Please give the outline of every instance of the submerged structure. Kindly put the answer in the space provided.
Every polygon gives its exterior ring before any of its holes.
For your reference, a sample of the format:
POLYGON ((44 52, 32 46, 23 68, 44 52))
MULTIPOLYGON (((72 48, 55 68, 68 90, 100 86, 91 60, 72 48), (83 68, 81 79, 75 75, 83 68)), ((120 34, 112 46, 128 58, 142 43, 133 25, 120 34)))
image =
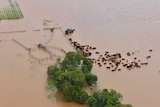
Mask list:
POLYGON ((16 1, 14 0, 0 0, 0 20, 8 20, 17 19, 24 18, 24 17, 16 1))

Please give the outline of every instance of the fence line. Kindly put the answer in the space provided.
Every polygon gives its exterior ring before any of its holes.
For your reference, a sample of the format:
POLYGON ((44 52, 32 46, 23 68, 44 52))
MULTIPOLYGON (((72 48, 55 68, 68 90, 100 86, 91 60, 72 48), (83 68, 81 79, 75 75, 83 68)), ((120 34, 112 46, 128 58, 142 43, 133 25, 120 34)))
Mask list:
POLYGON ((16 40, 14 39, 11 40, 18 44, 24 48, 29 51, 31 50, 31 48, 27 48, 27 47, 16 40))
POLYGON ((23 32, 27 32, 24 30, 18 30, 14 31, 8 31, 0 32, 1 33, 17 33, 20 32, 18 33, 23 32))

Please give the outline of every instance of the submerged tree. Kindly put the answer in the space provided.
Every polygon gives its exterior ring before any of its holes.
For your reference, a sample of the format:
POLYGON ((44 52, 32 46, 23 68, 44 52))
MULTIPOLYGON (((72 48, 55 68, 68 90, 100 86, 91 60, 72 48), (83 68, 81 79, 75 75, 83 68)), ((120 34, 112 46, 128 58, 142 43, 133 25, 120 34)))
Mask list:
POLYGON ((67 83, 63 83, 62 87, 62 91, 64 99, 68 101, 75 101, 75 102, 83 104, 86 103, 87 98, 88 100, 88 95, 86 91, 81 87, 77 85, 74 85, 69 82, 65 82, 67 83))
POLYGON ((62 68, 66 71, 68 71, 72 69, 79 68, 84 72, 82 73, 86 73, 84 74, 89 73, 90 73, 93 66, 92 61, 88 58, 84 57, 80 51, 76 52, 69 52, 67 53, 65 58, 62 62, 62 68))
POLYGON ((122 94, 118 93, 114 90, 112 89, 110 90, 106 89, 102 89, 104 90, 99 90, 94 92, 93 96, 89 97, 87 101, 88 105, 92 107, 132 107, 132 106, 128 104, 124 105, 126 104, 121 104, 122 98, 123 98, 122 94))
POLYGON ((97 80, 98 79, 94 77, 92 73, 91 77, 89 74, 92 68, 92 62, 87 58, 83 56, 81 52, 68 52, 66 55, 66 56, 62 62, 58 58, 56 64, 53 66, 49 66, 47 71, 48 77, 54 80, 55 80, 55 84, 59 91, 61 91, 65 100, 68 101, 75 101, 75 102, 83 104, 86 103, 86 102, 88 98, 88 94, 85 90, 87 83, 90 84, 95 83, 97 80), (92 80, 89 80, 90 79, 92 80))
MULTIPOLYGON (((122 96, 119 92, 118 94, 115 90, 108 90, 106 89, 100 90, 93 92, 95 90, 91 90, 93 94, 92 96, 89 96, 85 89, 87 85, 91 87, 90 88, 95 85, 98 79, 96 75, 91 73, 91 70, 93 66, 91 60, 83 56, 81 52, 68 52, 66 55, 66 56, 62 62, 61 61, 60 59, 57 59, 57 61, 55 65, 53 66, 49 66, 47 72, 50 82, 54 82, 58 90, 58 91, 62 93, 63 97, 66 101, 73 101, 78 103, 83 104, 87 103, 90 107, 133 107, 130 105, 121 104, 122 96)), ((50 83, 49 84, 53 86, 53 85, 54 84, 50 83)))
POLYGON ((79 86, 83 88, 85 88, 86 84, 85 80, 85 76, 81 70, 79 69, 75 69, 75 70, 67 72, 64 73, 65 81, 66 82, 71 82, 72 85, 79 86))
POLYGON ((85 78, 88 85, 90 86, 96 83, 98 79, 96 75, 94 74, 89 73, 85 75, 85 78))

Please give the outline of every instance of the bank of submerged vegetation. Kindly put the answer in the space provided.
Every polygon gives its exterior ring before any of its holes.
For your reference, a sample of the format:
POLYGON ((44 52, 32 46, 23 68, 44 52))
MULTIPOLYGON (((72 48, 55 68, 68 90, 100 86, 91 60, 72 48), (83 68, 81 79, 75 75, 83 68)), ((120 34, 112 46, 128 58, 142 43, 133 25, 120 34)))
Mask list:
POLYGON ((49 80, 53 82, 52 87, 54 83, 58 90, 58 92, 62 93, 63 97, 66 101, 73 101, 82 104, 86 104, 90 107, 132 107, 132 105, 128 104, 122 104, 121 102, 123 97, 122 94, 119 93, 112 89, 105 89, 99 90, 92 87, 96 86, 96 85, 98 78, 95 74, 91 73, 91 70, 93 66, 92 61, 88 58, 84 57, 80 51, 76 51, 78 52, 70 52, 66 53, 66 57, 61 62, 61 59, 57 59, 57 61, 55 65, 49 66, 47 72, 49 80), (85 89, 89 86, 90 88, 90 92, 89 92, 85 89))

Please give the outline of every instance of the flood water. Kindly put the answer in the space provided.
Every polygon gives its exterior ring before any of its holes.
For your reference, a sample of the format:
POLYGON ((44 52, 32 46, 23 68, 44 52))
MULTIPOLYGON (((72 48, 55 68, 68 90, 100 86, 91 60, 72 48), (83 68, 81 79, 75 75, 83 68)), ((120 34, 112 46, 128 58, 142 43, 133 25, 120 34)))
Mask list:
MULTIPOLYGON (((47 97, 48 94, 45 88, 47 79, 46 69, 48 64, 54 63, 54 59, 50 61, 47 60, 40 62, 29 56, 29 52, 11 39, 14 39, 21 43, 28 48, 33 49, 32 53, 36 58, 41 59, 46 58, 49 54, 35 48, 38 43, 48 44, 47 43, 52 34, 49 32, 43 30, 43 19, 55 21, 54 26, 57 26, 56 23, 64 30, 69 27, 77 29, 71 37, 82 44, 88 44, 92 46, 96 46, 98 51, 102 53, 108 51, 111 53, 115 53, 120 52, 125 57, 129 59, 126 54, 128 52, 135 52, 134 57, 140 58, 142 61, 150 63, 148 65, 138 69, 129 70, 122 68, 121 72, 112 72, 103 67, 99 68, 96 64, 93 68, 92 72, 98 75, 98 86, 100 89, 105 88, 114 89, 123 94, 123 103, 129 103, 133 105, 133 107, 160 107, 159 101, 160 97, 159 91, 160 89, 160 66, 159 68, 160 59, 159 55, 160 49, 160 1, 158 0, 91 0, 47 0, 43 1, 37 0, 17 0, 18 3, 24 15, 24 19, 17 20, 3 21, 0 22, 0 59, 0 82, 1 86, 0 93, 0 106, 5 107, 45 107, 83 107, 85 106, 72 103, 65 102, 59 98, 57 99, 49 100, 47 97), (24 31, 26 32, 4 33, 11 31, 24 31), (147 60, 146 56, 150 55, 151 59, 147 60), (36 29, 40 29, 40 31, 33 31, 36 29), (151 48, 153 52, 148 51, 151 48)), ((66 51, 73 50, 72 48, 60 30, 55 30, 53 37, 47 46, 54 46, 66 51)), ((59 53, 63 58, 63 53, 58 50, 52 48, 55 53, 59 53)))

